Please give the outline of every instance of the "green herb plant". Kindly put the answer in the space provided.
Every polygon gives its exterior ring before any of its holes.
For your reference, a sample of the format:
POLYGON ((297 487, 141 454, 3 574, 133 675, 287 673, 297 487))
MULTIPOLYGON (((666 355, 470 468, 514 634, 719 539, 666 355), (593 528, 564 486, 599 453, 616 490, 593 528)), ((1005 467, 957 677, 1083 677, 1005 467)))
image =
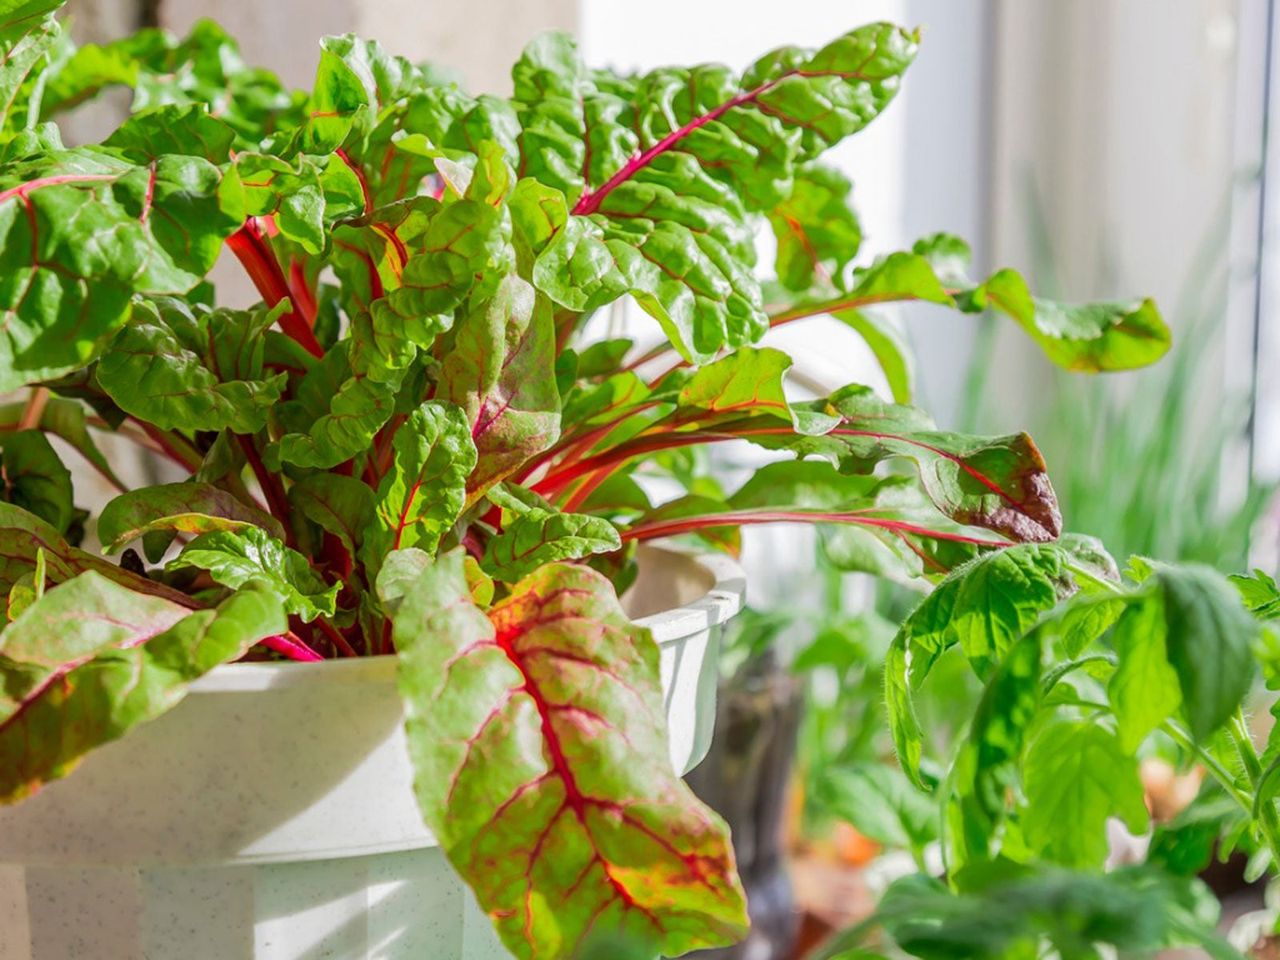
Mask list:
MULTIPOLYGON (((74 49, 57 21, 55 0, 0 0, 0 391, 31 390, 1 421, 0 580, 7 624, 0 636, 0 800, 17 801, 70 770, 90 750, 171 709, 192 680, 220 664, 247 658, 303 661, 396 654, 419 803, 427 824, 517 957, 571 957, 596 936, 671 956, 738 938, 747 919, 725 829, 670 770, 655 644, 619 607, 640 541, 784 520, 838 524, 850 535, 849 565, 874 572, 937 577, 972 558, 1028 541, 1073 564, 1043 460, 1026 434, 988 438, 938 432, 893 372, 894 403, 853 384, 818 402, 790 403, 783 391, 788 357, 754 345, 771 327, 830 312, 860 331, 892 372, 897 342, 859 308, 896 299, 1005 313, 1061 365, 1090 371, 1150 363, 1168 349, 1169 333, 1150 301, 1072 307, 1035 299, 1013 271, 968 280, 963 243, 943 235, 861 266, 849 183, 819 157, 873 120, 891 101, 916 50, 917 35, 884 23, 859 28, 816 50, 781 47, 739 74, 714 64, 627 76, 588 69, 564 35, 535 38, 513 69, 513 97, 475 96, 351 35, 324 39, 313 90, 300 93, 242 62, 231 39, 207 21, 182 40, 152 29, 113 44, 74 49), (653 504, 631 474, 676 450, 742 439, 797 458, 765 468, 732 495, 653 504), (134 112, 100 145, 64 147, 56 117, 112 85, 132 88, 134 112), (84 518, 49 434, 65 440, 120 493, 92 520, 106 558, 79 547, 84 518), (625 341, 586 342, 580 331, 592 312, 628 296, 660 325, 666 342, 646 354, 625 341), (183 481, 125 490, 93 439, 111 431, 174 463, 183 481), (221 253, 238 260, 262 298, 251 310, 220 307, 208 274, 221 253), (753 235, 765 224, 777 235, 776 283, 759 279, 753 235), (911 472, 877 474, 891 460, 911 472)), ((1200 736, 1221 719, 1216 701, 1190 728, 1200 736)))

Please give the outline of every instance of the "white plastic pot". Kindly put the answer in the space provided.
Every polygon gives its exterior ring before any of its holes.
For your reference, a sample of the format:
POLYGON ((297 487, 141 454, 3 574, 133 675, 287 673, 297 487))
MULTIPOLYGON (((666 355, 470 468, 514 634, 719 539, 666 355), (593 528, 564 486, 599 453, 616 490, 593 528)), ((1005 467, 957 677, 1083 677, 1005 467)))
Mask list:
MULTIPOLYGON (((213 670, 171 713, 90 755, 73 774, 13 808, 0 808, 0 960, 360 960, 490 960, 509 956, 424 826, 414 800, 391 657, 308 664, 237 664, 213 670)), ((744 587, 740 569, 730 559, 654 547, 645 549, 639 579, 624 603, 659 642, 674 767, 685 772, 703 759, 713 729, 719 636, 724 623, 741 609, 744 587)))

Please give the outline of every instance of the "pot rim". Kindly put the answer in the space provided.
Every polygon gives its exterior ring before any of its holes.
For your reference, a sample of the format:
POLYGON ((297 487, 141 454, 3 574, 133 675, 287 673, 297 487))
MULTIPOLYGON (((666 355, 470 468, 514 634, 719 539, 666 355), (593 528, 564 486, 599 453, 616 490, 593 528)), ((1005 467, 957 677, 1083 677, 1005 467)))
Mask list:
MULTIPOLYGON (((190 685, 188 695, 260 691, 316 682, 347 683, 394 682, 396 656, 387 655, 336 659, 313 662, 291 661, 229 664, 217 667, 190 685)), ((700 551, 665 542, 651 545, 653 552, 683 555, 711 574, 712 584, 704 595, 686 604, 633 620, 636 625, 649 629, 659 647, 672 644, 729 620, 743 609, 746 585, 745 573, 736 560, 726 554, 700 551)))

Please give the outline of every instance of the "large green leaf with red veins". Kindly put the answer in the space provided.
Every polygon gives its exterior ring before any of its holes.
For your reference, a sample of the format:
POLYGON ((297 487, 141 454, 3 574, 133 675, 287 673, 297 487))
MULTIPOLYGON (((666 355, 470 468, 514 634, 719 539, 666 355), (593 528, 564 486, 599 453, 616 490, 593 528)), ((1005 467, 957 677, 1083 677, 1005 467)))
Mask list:
POLYGON ((228 430, 249 435, 265 427, 270 410, 281 400, 286 374, 267 375, 263 370, 264 334, 284 308, 249 311, 212 310, 171 298, 134 303, 132 320, 112 338, 97 365, 97 381, 121 409, 163 429, 228 430))
POLYGON ((493 297, 475 308, 458 322, 453 347, 440 366, 440 396, 463 408, 479 458, 467 484, 468 500, 472 502, 534 455, 549 448, 559 437, 561 405, 556 383, 546 372, 554 369, 555 333, 549 302, 517 275, 505 277, 493 297))
POLYGON ((454 526, 466 502, 466 484, 477 460, 470 424, 458 406, 429 400, 414 410, 395 433, 392 466, 382 478, 374 497, 373 521, 363 534, 363 559, 375 573, 391 550, 415 547, 434 554, 444 534, 454 526))
POLYGON ((125 493, 110 501, 99 515, 97 533, 106 553, 116 553, 129 543, 155 531, 192 534, 196 535, 217 530, 237 530, 252 526, 260 527, 276 538, 284 538, 284 532, 278 520, 261 510, 248 504, 221 488, 198 482, 182 482, 154 486, 125 493))
POLYGON ((681 386, 677 398, 677 409, 668 419, 673 425, 706 427, 747 417, 764 419, 775 418, 791 425, 797 434, 824 434, 839 423, 839 417, 815 407, 794 406, 787 402, 784 390, 784 379, 793 362, 786 354, 776 349, 746 347, 727 357, 701 367, 681 386))
POLYGON ((4 312, 3 333, 0 337, 0 392, 82 367, 94 354, 104 338, 125 321, 133 292, 183 293, 199 283, 212 266, 224 241, 243 221, 243 195, 238 179, 200 158, 167 156, 140 166, 92 149, 52 152, 34 160, 10 165, 0 175, 0 307, 4 312))
MULTIPOLYGON (((890 101, 915 50, 915 37, 884 23, 854 31, 817 52, 786 48, 762 58, 740 78, 724 67, 664 68, 634 79, 600 82, 583 65, 570 39, 550 33, 535 40, 512 70, 521 125, 521 172, 563 192, 572 201, 572 213, 597 220, 599 231, 568 227, 542 254, 552 260, 543 273, 555 275, 554 265, 569 263, 593 281, 578 297, 595 307, 603 291, 624 283, 688 359, 708 359, 719 350, 755 341, 766 327, 758 285, 749 270, 755 257, 747 213, 769 211, 793 193, 797 166, 866 125, 890 101)), ((571 283, 547 284, 547 294, 574 310, 571 283)))
POLYGON ((838 283, 858 252, 862 238, 861 225, 848 200, 853 185, 838 171, 820 164, 810 164, 796 170, 793 190, 767 213, 777 245, 776 271, 779 282, 788 289, 805 291, 817 284, 838 283))
POLYGON ((427 823, 498 929, 508 949, 525 960, 557 960, 577 955, 589 938, 614 935, 670 957, 727 943, 746 931, 745 899, 734 873, 732 852, 724 822, 697 800, 670 768, 656 646, 646 631, 629 623, 606 579, 588 568, 550 564, 514 586, 509 596, 485 615, 471 602, 460 550, 442 556, 410 585, 394 617, 393 637, 400 656, 399 677, 418 800, 427 823))
POLYGON ((22 799, 49 781, 66 775, 86 753, 171 710, 185 695, 188 684, 217 666, 244 655, 254 643, 288 629, 278 601, 267 591, 251 588, 233 594, 214 609, 194 611, 166 600, 136 593, 93 571, 48 590, 0 633, 0 804, 22 799))
POLYGON ((793 450, 798 456, 819 455, 834 461, 845 472, 869 473, 885 458, 904 458, 914 462, 927 494, 944 514, 963 524, 992 530, 1021 541, 1050 541, 1061 533, 1061 516, 1042 456, 1026 433, 999 437, 980 437, 936 431, 930 418, 917 408, 883 402, 871 389, 853 384, 826 400, 800 406, 838 419, 837 425, 822 435, 802 436, 767 426, 744 425, 737 434, 769 448, 793 450))
POLYGON ((95 96, 106 87, 123 86, 133 89, 133 109, 138 112, 154 106, 201 104, 236 131, 239 149, 255 149, 261 140, 282 126, 303 120, 302 104, 268 71, 246 66, 235 42, 211 20, 201 20, 182 41, 163 30, 142 30, 132 36, 105 45, 87 44, 51 71, 44 97, 42 117, 46 119, 95 96))
POLYGON ((42 431, 32 429, 0 434, 0 462, 3 466, 3 476, 0 485, 5 500, 38 516, 63 535, 69 530, 74 514, 72 476, 42 431))

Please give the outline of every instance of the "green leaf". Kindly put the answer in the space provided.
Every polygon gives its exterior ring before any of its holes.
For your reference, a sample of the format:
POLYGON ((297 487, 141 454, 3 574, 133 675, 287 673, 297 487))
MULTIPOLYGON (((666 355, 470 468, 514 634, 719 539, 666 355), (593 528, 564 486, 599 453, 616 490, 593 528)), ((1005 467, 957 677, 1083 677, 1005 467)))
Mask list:
POLYGON ((793 191, 770 211, 768 217, 777 243, 776 270, 779 282, 790 289, 800 291, 808 290, 816 283, 838 281, 849 263, 856 257, 862 238, 859 221, 847 199, 853 185, 833 168, 811 163, 796 171, 793 191))
POLYGON ((983 693, 955 765, 954 776, 956 792, 955 803, 958 810, 961 828, 951 839, 960 864, 986 859, 990 855, 989 845, 1007 812, 1008 797, 1015 784, 1027 733, 1041 705, 1042 693, 1041 679, 1043 644, 1039 632, 1033 631, 1017 641, 995 670, 983 693))
POLYGON ((238 179, 197 157, 164 156, 147 165, 136 165, 92 148, 49 152, 39 158, 7 166, 0 175, 0 233, 4 238, 0 305, 7 317, 0 341, 0 392, 60 375, 84 366, 97 352, 106 336, 125 323, 132 293, 184 293, 201 281, 213 264, 225 239, 243 222, 243 198, 238 179))
POLYGON ((1259 628, 1255 620, 1245 610, 1235 589, 1219 573, 1201 565, 1158 566, 1152 581, 1162 595, 1165 626, 1165 645, 1169 662, 1178 678, 1184 711, 1193 737, 1203 741, 1231 716, 1247 695, 1256 671, 1251 649, 1259 628))
POLYGON ((255 642, 288 628, 278 602, 269 592, 252 588, 233 594, 215 609, 195 612, 166 600, 136 593, 94 572, 87 572, 46 592, 0 634, 0 802, 14 802, 37 790, 42 784, 66 775, 87 752, 168 711, 183 698, 189 683, 219 665, 242 656, 255 642))
POLYGON ((466 502, 466 483, 476 464, 476 452, 468 422, 459 407, 430 400, 417 408, 395 434, 393 464, 379 484, 374 500, 374 522, 364 534, 363 558, 375 573, 389 553, 414 546, 431 554, 436 551, 444 534, 454 526, 466 502))
POLYGON ((36 0, 8 13, 0 12, 0 44, 3 48, 3 58, 0 62, 0 130, 11 136, 19 129, 33 129, 38 121, 40 94, 38 76, 62 35, 61 26, 46 13, 62 4, 36 0))
MULTIPOLYGON (((125 486, 112 469, 90 434, 84 407, 78 401, 56 397, 50 397, 43 408, 36 428, 58 437, 73 448, 100 472, 117 489, 123 490, 125 486)), ((21 421, 27 406, 26 400, 0 406, 0 425, 6 428, 16 428, 21 421)))
POLYGON ((148 108, 133 115, 104 141, 103 145, 116 150, 125 158, 136 163, 151 163, 166 154, 200 157, 214 164, 226 164, 236 135, 234 130, 224 122, 210 115, 207 107, 202 104, 171 105, 148 108))
POLYGON ((264 70, 248 67, 241 58, 237 44, 210 19, 198 21, 188 36, 180 40, 166 31, 149 29, 105 45, 88 44, 78 49, 72 57, 52 70, 44 97, 42 117, 47 118, 87 100, 109 86, 122 85, 133 89, 133 110, 140 111, 169 104, 202 106, 236 131, 240 148, 253 149, 267 134, 303 119, 297 101, 275 76, 264 70))
POLYGON ((71 473, 64 465, 44 434, 37 430, 22 430, 17 432, 0 434, 0 448, 2 452, 3 482, 0 488, 5 500, 36 515, 48 523, 61 534, 67 534, 74 516, 73 493, 71 473))
POLYGON ((70 545, 53 527, 34 515, 11 504, 0 502, 0 594, 8 594, 15 584, 43 566, 43 578, 52 584, 62 583, 88 571, 96 572, 138 593, 152 594, 180 604, 190 602, 183 594, 70 545))
POLYGON ((1041 347, 1053 362, 1068 369, 1082 371, 1126 370, 1149 365, 1164 356, 1171 344, 1171 333, 1151 300, 1069 305, 1033 298, 1019 274, 1007 269, 998 272, 969 294, 973 307, 980 309, 990 304, 1013 318, 1041 347))
POLYGON ((732 870, 732 855, 723 821, 699 802, 670 768, 656 647, 646 631, 630 624, 603 577, 583 567, 550 564, 520 583, 487 617, 471 603, 460 550, 439 559, 410 586, 394 619, 394 640, 400 655, 399 679, 419 803, 429 827, 517 957, 574 956, 588 936, 614 936, 668 956, 727 943, 746 930, 745 900, 732 870))
POLYGON ((378 382, 367 376, 353 375, 349 358, 353 348, 351 340, 337 344, 306 376, 295 392, 293 400, 282 405, 277 413, 290 430, 265 449, 264 460, 269 468, 277 470, 282 462, 305 467, 329 469, 368 451, 377 432, 391 417, 395 409, 395 384, 378 382))
POLYGON ((821 435, 793 437, 760 430, 748 438, 766 447, 791 449, 799 456, 822 455, 838 464, 843 472, 869 473, 882 459, 902 457, 913 462, 931 499, 944 514, 958 522, 1003 533, 1017 541, 1043 542, 1057 539, 1061 531, 1061 514, 1040 452, 1029 436, 1020 434, 998 437, 980 437, 936 431, 931 420, 917 408, 886 403, 867 387, 851 385, 831 396, 827 401, 796 405, 804 412, 838 416, 838 425, 821 435))
MULTIPOLYGON (((107 503, 99 517, 97 531, 106 553, 118 552, 131 542, 157 531, 198 535, 218 531, 238 531, 253 527, 262 529, 273 538, 284 538, 284 532, 278 520, 259 509, 247 504, 224 490, 206 483, 184 482, 153 486, 123 494, 107 503)), ((160 557, 149 556, 154 562, 160 557)))
POLYGON ((1023 819, 1024 837, 1034 851, 1062 865, 1089 868, 1101 867, 1107 853, 1106 819, 1117 815, 1134 834, 1145 832, 1149 820, 1135 759, 1123 750, 1117 736, 1093 721, 1059 719, 1044 727, 1029 745, 1023 777, 1026 803, 1023 819))
POLYGON ((1112 638, 1118 657, 1118 665, 1108 684, 1108 697, 1115 714, 1121 747, 1127 752, 1134 753, 1147 736, 1179 707, 1181 700, 1178 674, 1170 664, 1166 648, 1165 610, 1159 596, 1150 596, 1126 609, 1115 625, 1112 638))
POLYGON ((232 589, 237 589, 249 584, 258 584, 278 596, 286 612, 309 622, 319 616, 333 616, 341 584, 327 585, 314 571, 304 556, 282 544, 259 527, 248 526, 234 531, 218 531, 202 534, 191 541, 165 568, 170 571, 190 568, 205 569, 214 581, 232 589))
POLYGON ((366 534, 374 520, 374 491, 365 483, 352 477, 334 473, 314 473, 306 476, 291 486, 288 492, 289 502, 311 521, 339 539, 348 553, 353 556, 362 547, 366 534))
POLYGON ((238 434, 253 434, 265 427, 269 411, 280 401, 286 379, 285 374, 263 375, 263 333, 278 317, 283 307, 244 312, 221 309, 211 311, 170 298, 159 301, 136 303, 131 321, 114 337, 97 366, 97 381, 121 409, 162 429, 213 430, 229 429, 238 434))
POLYGON ((440 396, 462 407, 479 457, 466 486, 470 503, 536 454, 549 448, 560 436, 560 400, 554 379, 546 374, 554 367, 555 333, 549 303, 522 279, 514 275, 504 278, 494 296, 460 319, 452 348, 440 369, 440 396))
POLYGON ((597 553, 609 553, 623 548, 617 529, 609 520, 586 515, 534 509, 505 523, 502 533, 490 540, 486 548, 482 567, 500 581, 515 582, 528 575, 544 564, 559 561, 577 560, 597 553))
POLYGON ((1268 621, 1280 618, 1280 591, 1273 577, 1261 570, 1255 570, 1252 575, 1232 575, 1228 578, 1238 589, 1247 608, 1259 620, 1268 621))

